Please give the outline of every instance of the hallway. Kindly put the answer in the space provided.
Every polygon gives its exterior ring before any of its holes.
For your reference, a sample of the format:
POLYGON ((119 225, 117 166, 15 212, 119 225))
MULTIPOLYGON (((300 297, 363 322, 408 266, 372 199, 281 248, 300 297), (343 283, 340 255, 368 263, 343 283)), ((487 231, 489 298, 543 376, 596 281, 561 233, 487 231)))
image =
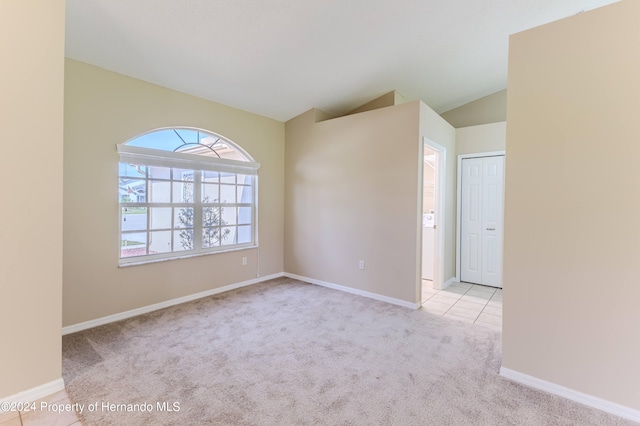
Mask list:
POLYGON ((480 325, 500 331, 502 330, 502 289, 461 282, 453 283, 443 290, 436 290, 432 288, 432 282, 428 280, 422 280, 422 309, 433 314, 466 322, 480 325))

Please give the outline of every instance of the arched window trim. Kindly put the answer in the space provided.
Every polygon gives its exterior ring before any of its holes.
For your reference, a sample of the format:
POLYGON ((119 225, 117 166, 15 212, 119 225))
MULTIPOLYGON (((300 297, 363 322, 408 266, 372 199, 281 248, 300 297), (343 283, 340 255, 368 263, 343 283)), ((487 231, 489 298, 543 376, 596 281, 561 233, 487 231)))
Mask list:
POLYGON ((178 152, 160 150, 148 148, 129 146, 125 143, 117 145, 117 149, 120 157, 120 161, 135 164, 148 165, 164 167, 173 167, 198 168, 202 170, 221 170, 233 173, 240 173, 256 175, 261 163, 216 158, 178 152))

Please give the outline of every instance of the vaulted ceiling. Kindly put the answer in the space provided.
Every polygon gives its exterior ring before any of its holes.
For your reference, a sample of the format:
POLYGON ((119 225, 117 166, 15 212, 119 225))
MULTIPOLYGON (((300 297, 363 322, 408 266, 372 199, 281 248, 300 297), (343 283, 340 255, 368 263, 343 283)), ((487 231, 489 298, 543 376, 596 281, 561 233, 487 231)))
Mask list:
POLYGON ((335 115, 344 113, 382 94, 395 89, 408 100, 421 99, 438 112, 443 112, 505 88, 507 84, 508 36, 514 33, 611 3, 617 0, 244 0, 67 0, 66 33, 66 53, 68 57, 150 82, 279 120, 285 121, 313 107, 317 107, 335 115))

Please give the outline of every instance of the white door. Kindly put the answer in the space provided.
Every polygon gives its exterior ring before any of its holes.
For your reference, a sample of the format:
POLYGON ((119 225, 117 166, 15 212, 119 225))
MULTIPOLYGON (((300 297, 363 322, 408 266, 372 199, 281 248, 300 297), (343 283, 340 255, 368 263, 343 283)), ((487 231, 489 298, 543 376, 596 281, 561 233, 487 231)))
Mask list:
POLYGON ((502 287, 502 263, 504 156, 487 157, 462 159, 461 176, 461 233, 460 237, 461 281, 498 287, 502 287))

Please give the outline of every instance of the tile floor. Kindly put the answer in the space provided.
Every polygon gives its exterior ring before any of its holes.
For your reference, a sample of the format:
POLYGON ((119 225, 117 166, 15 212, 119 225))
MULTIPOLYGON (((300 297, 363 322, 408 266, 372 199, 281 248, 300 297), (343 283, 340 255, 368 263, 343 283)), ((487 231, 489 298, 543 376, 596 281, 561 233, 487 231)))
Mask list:
POLYGON ((502 328, 502 290, 491 287, 459 282, 450 284, 445 290, 437 290, 433 289, 431 280, 423 280, 422 287, 422 309, 428 312, 450 318, 495 329, 501 332, 502 328))
POLYGON ((82 425, 74 411, 67 411, 72 404, 65 390, 62 390, 37 401, 34 404, 34 410, 12 411, 0 411, 0 426, 78 426, 82 425))

